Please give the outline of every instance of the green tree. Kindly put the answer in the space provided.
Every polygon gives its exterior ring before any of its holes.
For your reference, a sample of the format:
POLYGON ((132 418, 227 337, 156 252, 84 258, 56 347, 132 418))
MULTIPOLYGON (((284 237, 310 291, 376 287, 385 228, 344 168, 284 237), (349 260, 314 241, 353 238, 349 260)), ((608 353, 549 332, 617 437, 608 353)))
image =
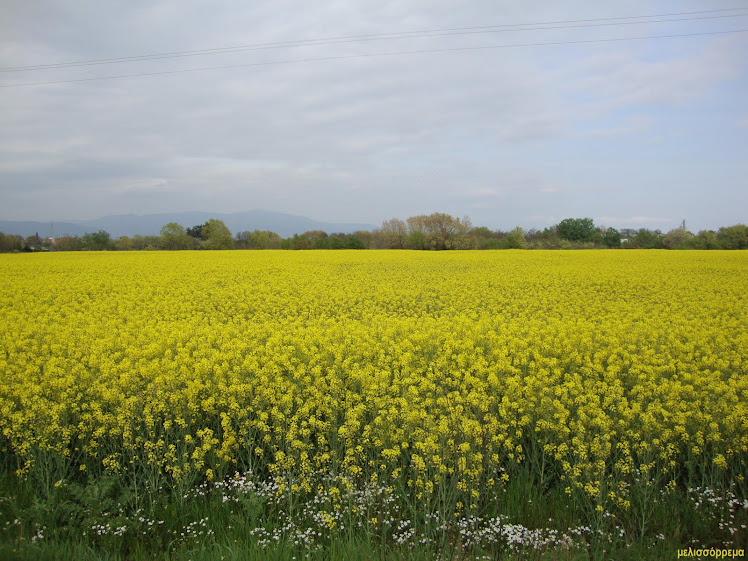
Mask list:
POLYGON ((617 229, 613 228, 607 228, 603 234, 601 240, 604 245, 609 248, 620 248, 622 238, 621 233, 617 229))
POLYGON ((375 231, 374 239, 375 247, 383 249, 401 249, 405 248, 407 239, 408 232, 406 223, 402 220, 398 218, 394 218, 383 221, 379 229, 375 231))
POLYGON ((504 249, 524 249, 526 245, 525 231, 520 227, 516 227, 500 240, 500 247, 504 249))
POLYGON ((462 219, 456 218, 444 213, 433 213, 429 215, 410 216, 407 220, 407 236, 405 240, 405 247, 412 249, 446 250, 451 249, 468 249, 476 246, 476 238, 472 233, 472 225, 468 216, 462 219))
POLYGON ((351 235, 362 241, 366 249, 372 247, 372 238, 373 236, 371 231, 365 230, 357 230, 351 235))
POLYGON ((105 250, 113 249, 113 245, 109 233, 103 230, 99 230, 98 232, 92 233, 87 233, 83 235, 82 240, 83 249, 88 250, 102 251, 105 250))
POLYGON ((406 248, 411 249, 418 250, 422 250, 427 249, 427 241, 425 236, 423 232, 418 230, 410 231, 406 240, 406 248))
POLYGON ((439 250, 452 249, 454 240, 458 232, 458 225, 453 217, 444 213, 434 213, 425 217, 424 223, 428 238, 430 249, 439 250))
POLYGON ((662 241, 665 248, 670 249, 681 248, 686 246, 688 241, 694 235, 682 228, 675 228, 667 232, 662 241))
POLYGON ((482 239, 487 238, 494 238, 496 237, 495 233, 487 227, 483 226, 473 227, 471 233, 477 237, 482 239))
POLYGON ((303 236, 309 240, 310 246, 313 249, 327 249, 330 245, 328 235, 325 231, 319 230, 311 230, 304 233, 303 236))
POLYGON ((558 249, 562 246, 562 242, 558 235, 557 226, 554 225, 541 231, 533 229, 527 232, 526 237, 528 243, 528 247, 532 249, 558 249))
POLYGON ((289 238, 290 241, 289 246, 290 249, 298 250, 307 249, 311 249, 311 244, 309 239, 304 235, 294 234, 292 238, 289 238))
POLYGON ((255 229, 253 232, 245 231, 239 232, 236 237, 235 247, 243 249, 279 249, 281 246, 282 238, 276 233, 272 231, 263 231, 255 229))
POLYGON ((347 236, 343 235, 331 235, 327 240, 327 249, 346 249, 347 236))
POLYGON ((74 236, 62 236, 55 239, 53 246, 53 251, 79 251, 84 249, 83 241, 80 237, 74 236))
POLYGON ((365 242, 355 235, 351 235, 346 237, 344 241, 344 249, 367 249, 365 242))
POLYGON ((262 231, 256 230, 253 232, 252 243, 259 249, 279 249, 282 239, 275 231, 262 231))
POLYGON ((117 250, 123 251, 134 250, 134 240, 127 236, 120 236, 114 243, 114 248, 117 250))
POLYGON ((200 224, 186 229, 186 234, 189 236, 198 240, 204 241, 208 239, 204 232, 204 224, 200 224))
POLYGON ((232 234, 223 221, 215 219, 210 219, 202 226, 202 233, 206 239, 204 244, 207 249, 216 250, 233 249, 234 245, 232 234))
POLYGON ((28 252, 38 252, 43 250, 43 240, 39 236, 37 232, 35 235, 29 236, 25 238, 23 245, 23 251, 28 252))
POLYGON ((720 228, 716 235, 718 243, 721 249, 748 249, 748 226, 741 224, 720 228))
POLYGON ((0 231, 0 252, 15 252, 20 251, 23 247, 23 240, 20 236, 14 235, 5 234, 0 231))
POLYGON ((592 240, 597 230, 596 230, 593 219, 589 218, 568 218, 563 220, 557 225, 557 229, 559 237, 566 240, 574 242, 587 242, 592 240))
POLYGON ((664 248, 662 233, 658 230, 651 230, 644 228, 637 231, 636 235, 629 239, 627 247, 639 249, 660 249, 664 248))
POLYGON ((478 249, 489 249, 495 238, 494 232, 493 232, 488 228, 484 226, 472 228, 470 234, 475 243, 475 247, 478 249))
POLYGON ((719 244, 716 233, 711 230, 701 230, 694 236, 687 240, 686 245, 687 249, 693 249, 708 250, 719 249, 719 244))
POLYGON ((170 222, 161 228, 160 233, 162 239, 161 244, 164 249, 173 250, 181 250, 193 247, 193 240, 186 232, 183 226, 175 222, 170 222))
POLYGON ((407 218, 408 235, 406 239, 406 247, 409 249, 418 249, 416 250, 428 249, 428 243, 425 222, 425 215, 419 215, 407 218))
POLYGON ((142 249, 151 251, 158 250, 162 248, 162 238, 159 236, 150 235, 148 236, 144 236, 142 239, 143 248, 142 249))
POLYGON ((137 250, 143 250, 147 247, 148 243, 145 237, 135 234, 133 238, 129 241, 130 249, 137 250))
POLYGON ((465 216, 461 219, 457 218, 455 219, 456 231, 452 244, 452 249, 462 250, 477 249, 477 239, 473 232, 473 227, 471 219, 467 216, 465 216))
POLYGON ((240 231, 235 235, 234 246, 235 249, 250 249, 250 241, 249 243, 251 232, 249 231, 240 231))

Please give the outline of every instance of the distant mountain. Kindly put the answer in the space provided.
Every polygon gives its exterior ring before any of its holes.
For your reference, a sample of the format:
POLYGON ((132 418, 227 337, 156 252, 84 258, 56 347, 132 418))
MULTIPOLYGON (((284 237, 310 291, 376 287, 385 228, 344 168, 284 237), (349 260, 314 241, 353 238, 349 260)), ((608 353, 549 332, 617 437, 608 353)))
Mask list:
POLYGON ((5 234, 18 235, 25 237, 32 236, 36 234, 43 238, 69 236, 81 236, 87 232, 93 231, 91 228, 87 228, 79 223, 63 222, 47 222, 25 221, 0 221, 0 232, 5 234))
POLYGON ((377 227, 370 224, 320 222, 307 217, 261 210, 251 210, 243 212, 226 214, 205 212, 200 211, 141 215, 114 215, 92 220, 60 222, 0 221, 0 232, 28 237, 37 233, 40 237, 80 236, 88 232, 107 231, 112 238, 139 235, 158 235, 162 227, 169 222, 177 222, 186 228, 203 223, 211 218, 223 221, 233 234, 247 230, 272 230, 284 238, 311 230, 322 230, 328 233, 352 233, 358 230, 371 230, 377 227))

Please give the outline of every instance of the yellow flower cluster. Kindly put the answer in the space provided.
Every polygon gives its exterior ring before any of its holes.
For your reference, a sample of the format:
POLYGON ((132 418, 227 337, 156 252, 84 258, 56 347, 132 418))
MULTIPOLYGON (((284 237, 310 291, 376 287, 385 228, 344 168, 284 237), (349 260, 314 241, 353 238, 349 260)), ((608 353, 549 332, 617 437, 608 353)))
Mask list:
POLYGON ((541 485, 554 481, 594 505, 613 504, 626 509, 630 485, 665 485, 680 477, 740 477, 748 468, 748 254, 733 252, 409 252, 405 251, 319 252, 68 253, 0 256, 0 454, 19 474, 55 480, 79 472, 132 474, 157 484, 164 477, 173 483, 221 478, 241 467, 287 478, 294 491, 314 492, 313 473, 332 473, 352 481, 378 483, 406 489, 427 506, 452 489, 468 509, 505 481, 517 466, 530 466, 541 485))

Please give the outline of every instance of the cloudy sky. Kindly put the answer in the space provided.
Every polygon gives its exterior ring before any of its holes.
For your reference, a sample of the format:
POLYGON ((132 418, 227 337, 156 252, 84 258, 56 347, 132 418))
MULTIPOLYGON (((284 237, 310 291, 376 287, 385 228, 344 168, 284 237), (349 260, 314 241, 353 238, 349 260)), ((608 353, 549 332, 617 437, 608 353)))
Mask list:
POLYGON ((748 16, 746 0, 672 1, 510 0, 332 0, 216 1, 4 0, 0 34, 0 220, 57 220, 94 218, 114 214, 202 210, 225 212, 261 209, 301 214, 321 221, 379 223, 384 219, 436 212, 470 216, 474 224, 493 228, 546 227, 566 217, 591 217, 604 226, 671 229, 685 219, 691 231, 748 222, 748 32, 748 16))

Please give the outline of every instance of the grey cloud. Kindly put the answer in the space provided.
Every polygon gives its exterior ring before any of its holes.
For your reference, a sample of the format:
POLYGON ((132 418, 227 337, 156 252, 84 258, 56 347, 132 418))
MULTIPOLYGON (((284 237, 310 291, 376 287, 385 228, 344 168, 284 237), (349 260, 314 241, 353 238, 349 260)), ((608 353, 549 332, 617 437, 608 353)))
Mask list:
MULTIPOLYGON (((655 44, 495 49, 290 63, 30 88, 0 89, 0 207, 8 218, 88 218, 111 213, 209 209, 217 212, 259 208, 303 213, 320 220, 376 222, 388 218, 436 210, 473 216, 473 222, 494 226, 533 225, 533 216, 554 216, 561 210, 573 215, 610 215, 622 200, 633 199, 630 215, 666 216, 667 200, 627 185, 626 164, 643 159, 640 147, 613 145, 637 134, 667 139, 655 145, 664 151, 674 140, 660 129, 653 105, 683 112, 682 119, 690 119, 689 108, 732 80, 746 80, 743 39, 705 39, 681 53, 659 53, 655 44), (608 190, 597 187, 602 176, 610 177, 608 190)), ((530 9, 522 3, 477 1, 467 10, 458 2, 224 2, 12 2, 0 27, 0 67, 326 37, 479 25, 621 15, 621 10, 581 0, 570 3, 538 2, 530 9)), ((559 31, 345 43, 127 63, 0 76, 0 84, 41 79, 53 80, 409 50, 579 38, 580 30, 559 31)), ((652 162, 638 172, 652 185, 665 173, 652 162)), ((633 2, 625 13, 651 13, 650 3, 633 2)), ((739 168, 724 177, 737 187, 739 168)))
POLYGON ((581 105, 587 115, 605 113, 622 106, 636 106, 656 104, 668 106, 685 104, 703 96, 717 85, 734 77, 745 69, 743 54, 748 44, 744 37, 718 38, 710 42, 700 41, 701 46, 695 53, 689 52, 676 53, 664 60, 651 60, 646 53, 606 49, 603 53, 586 57, 571 69, 565 79, 568 91, 587 97, 590 101, 581 105))

